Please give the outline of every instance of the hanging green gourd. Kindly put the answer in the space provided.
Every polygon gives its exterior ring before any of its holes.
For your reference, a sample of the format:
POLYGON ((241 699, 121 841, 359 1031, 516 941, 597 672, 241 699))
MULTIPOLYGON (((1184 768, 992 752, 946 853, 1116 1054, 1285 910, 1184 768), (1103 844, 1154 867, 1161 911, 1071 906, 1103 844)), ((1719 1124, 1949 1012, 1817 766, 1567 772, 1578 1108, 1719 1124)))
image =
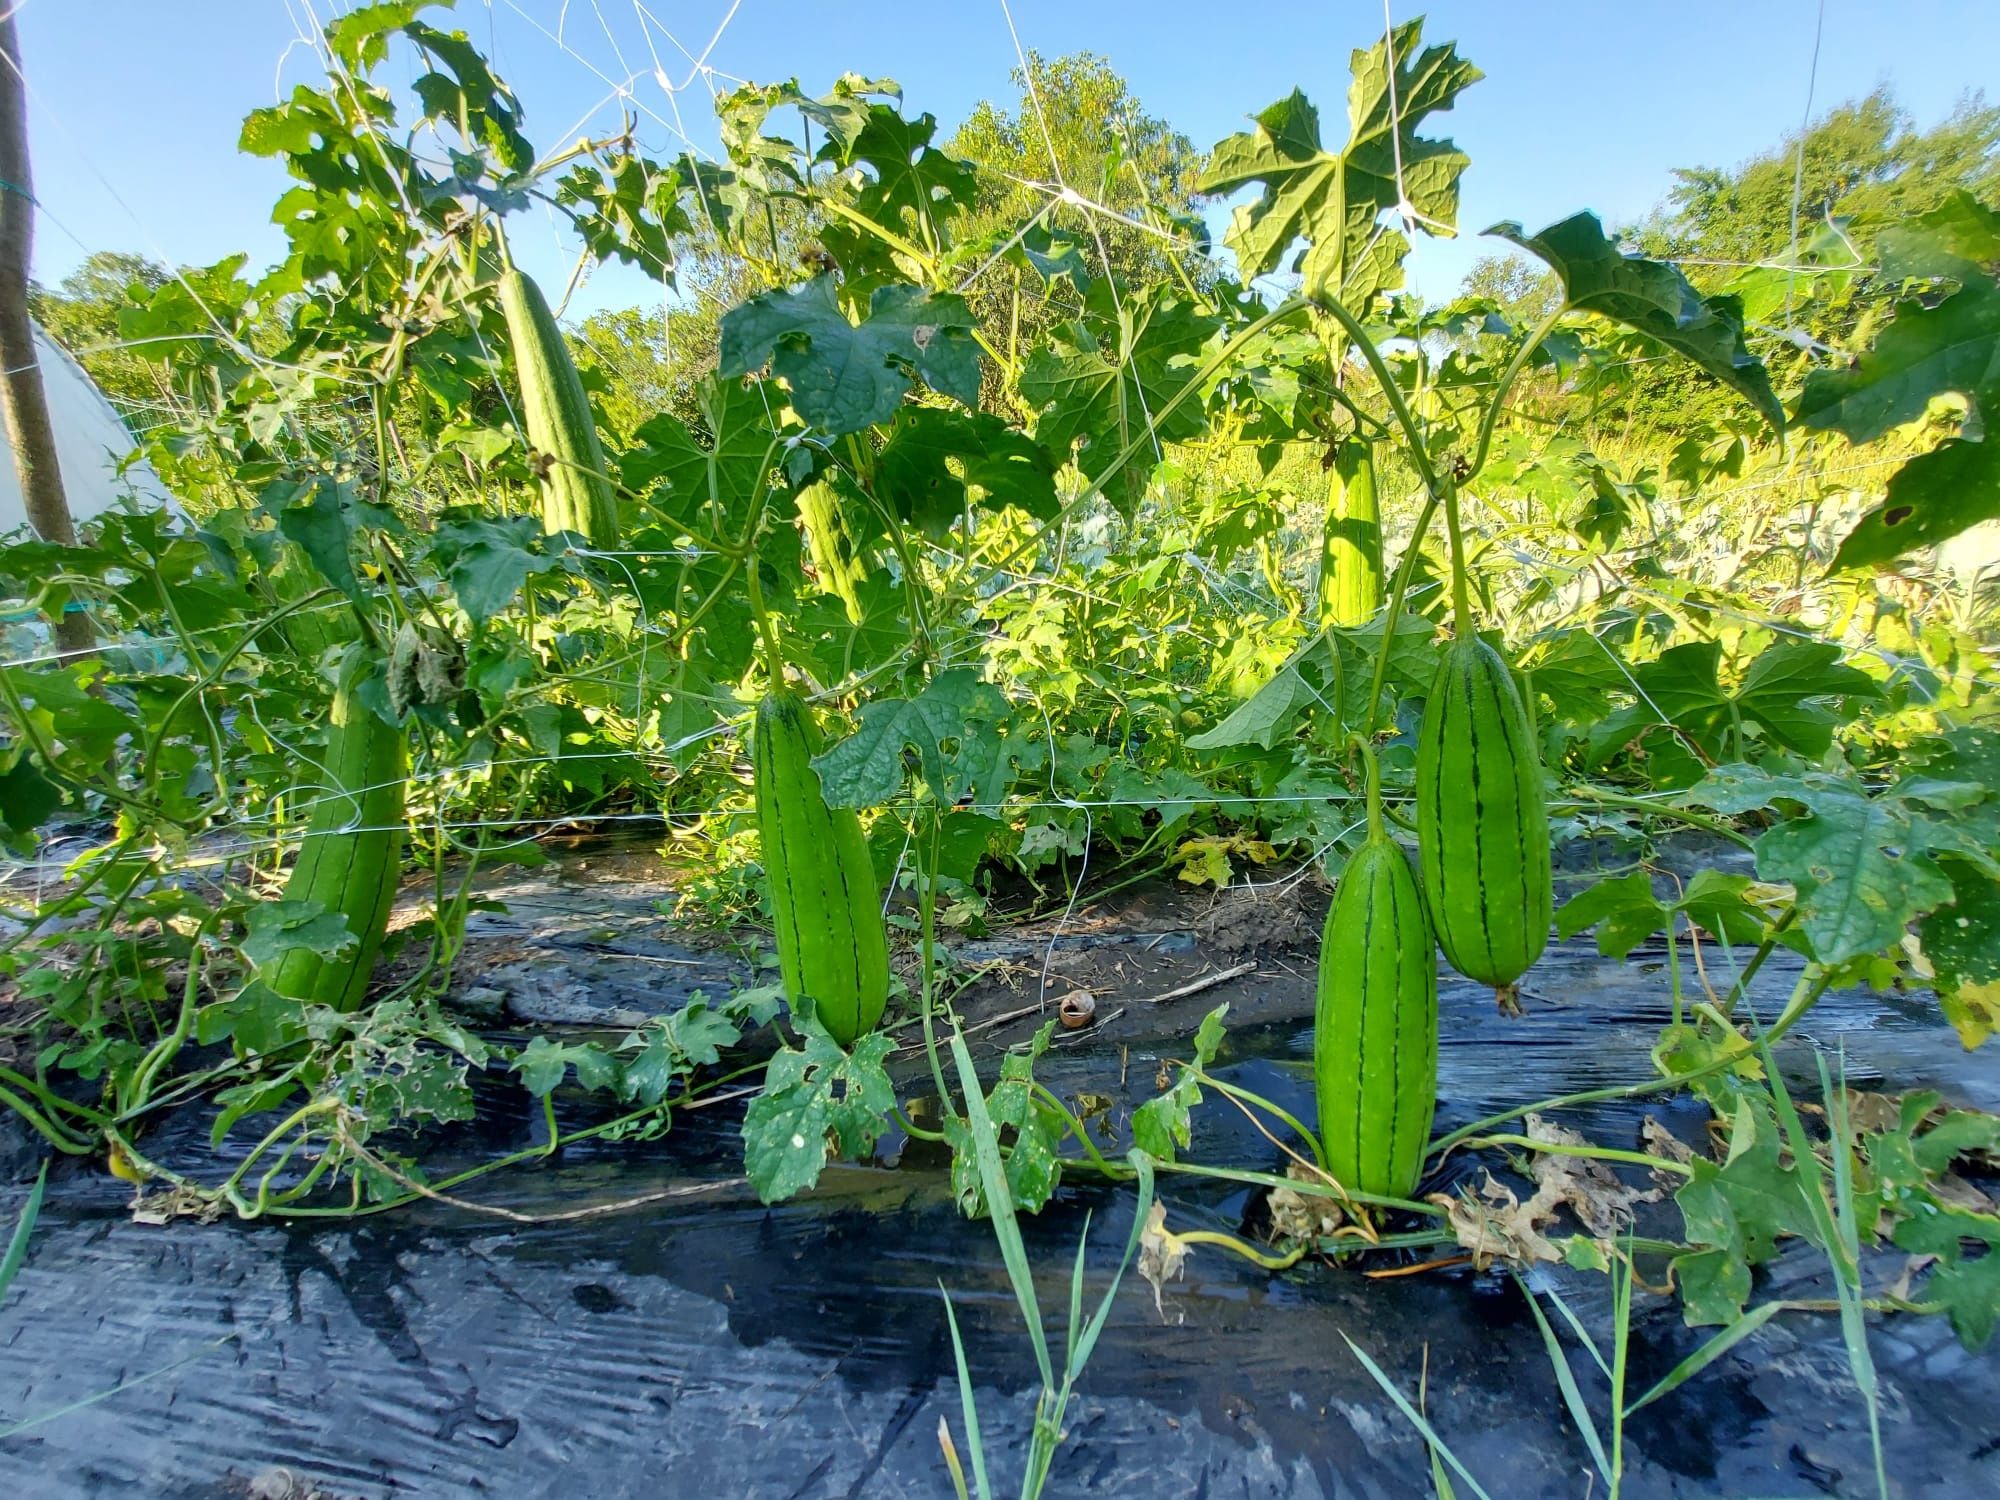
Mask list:
POLYGON ((887 1002, 890 970, 880 891, 859 819, 853 809, 828 807, 812 760, 820 745, 807 705, 790 689, 774 684, 757 709, 752 748, 755 802, 783 986, 790 1001, 809 995, 822 1026, 845 1047, 877 1025, 887 1002))
POLYGON ((1373 446, 1364 440, 1352 439, 1340 444, 1329 473, 1328 504, 1324 525, 1319 598, 1319 621, 1322 626, 1351 626, 1366 623, 1380 609, 1383 598, 1383 565, 1378 498, 1373 446))
POLYGON ((284 900, 317 902, 325 911, 343 916, 356 945, 328 957, 302 948, 285 953, 268 978, 275 991, 293 998, 347 1012, 360 1006, 380 953, 401 868, 408 746, 403 729, 383 721, 359 699, 373 657, 358 645, 350 649, 339 667, 323 775, 298 789, 313 798, 307 832, 284 892, 284 900))
POLYGON ((498 289, 519 380, 525 436, 540 465, 541 515, 545 532, 573 532, 584 536, 593 548, 612 549, 618 545, 617 504, 583 385, 557 323, 536 282, 511 265, 501 274, 498 289))
POLYGON ((1446 494, 1445 505, 1451 548, 1455 610, 1454 638, 1445 649, 1430 689, 1418 738, 1416 794, 1424 889, 1439 942, 1451 963, 1460 973, 1494 986, 1503 1009, 1515 1009, 1517 982, 1547 945, 1553 910, 1551 851, 1541 762, 1526 708, 1505 660, 1477 635, 1472 614, 1455 494, 1446 494))
POLYGON ((1378 768, 1371 748, 1357 739, 1366 766, 1367 839, 1345 865, 1325 924, 1318 971, 1314 1040, 1314 1065, 1320 1133, 1329 1168, 1341 1185, 1359 1192, 1407 1198, 1421 1176, 1435 1104, 1437 1081, 1437 951, 1422 895, 1402 847, 1390 835, 1382 815, 1378 768))
POLYGON ((843 501, 851 503, 862 497, 843 496, 838 480, 818 479, 801 487, 794 498, 813 572, 821 590, 841 600, 850 623, 860 625, 865 613, 858 590, 868 571, 860 555, 843 501))

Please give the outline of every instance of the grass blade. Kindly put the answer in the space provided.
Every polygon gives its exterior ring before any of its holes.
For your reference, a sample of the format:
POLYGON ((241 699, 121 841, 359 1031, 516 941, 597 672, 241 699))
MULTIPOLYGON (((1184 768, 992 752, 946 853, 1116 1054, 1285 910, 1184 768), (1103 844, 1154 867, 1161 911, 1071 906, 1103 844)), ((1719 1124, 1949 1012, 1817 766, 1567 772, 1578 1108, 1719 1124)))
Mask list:
MULTIPOLYGON (((1433 1489, 1435 1500, 1456 1500, 1456 1492, 1452 1484, 1437 1445, 1427 1443, 1433 1489)), ((1428 1344, 1426 1343, 1420 1373, 1418 1410, 1427 1418, 1428 1372, 1428 1344)))
POLYGON ((1517 1274, 1515 1280, 1530 1308, 1545 1343, 1547 1354, 1572 1420, 1578 1428, 1601 1475, 1610 1483, 1612 1470, 1592 1415, 1577 1383, 1567 1357, 1552 1327, 1540 1308, 1539 1300, 1517 1274))
POLYGON ((1070 1291, 1069 1315, 1066 1327, 1067 1350, 1066 1355, 1066 1370, 1073 1373, 1078 1367, 1076 1352, 1082 1325, 1082 1299, 1085 1271, 1085 1258, 1092 1215, 1086 1211, 1084 1224, 1079 1238, 1070 1291))
POLYGON ((1 1441, 101 1402, 128 1390, 165 1376, 205 1357, 211 1351, 237 1339, 239 1335, 232 1332, 216 1339, 175 1361, 63 1406, 23 1420, 0 1430, 1 1441))
POLYGON ((1139 1245, 1154 1200, 1154 1176, 1152 1159, 1143 1152, 1135 1149, 1127 1155, 1136 1172, 1137 1199, 1132 1226, 1124 1252, 1098 1307, 1073 1353, 1069 1368, 1071 1379, 1087 1363, 1106 1323, 1123 1275, 1131 1263, 1139 1245))
POLYGON ((1556 1307, 1607 1380, 1612 1376, 1611 1367, 1604 1359, 1595 1342, 1573 1310, 1561 1296, 1551 1290, 1550 1296, 1556 1307))
POLYGON ((1343 1332, 1342 1338, 1356 1358, 1400 1411, 1431 1447, 1434 1456, 1439 1454, 1465 1482, 1479 1500, 1493 1500, 1476 1479, 1443 1441, 1420 1412, 1416 1410, 1371 1358, 1343 1332))
POLYGON ((1860 1278, 1859 1247, 1854 1225, 1847 1111, 1844 1090, 1835 1091, 1822 1056, 1816 1054, 1831 1136, 1829 1154, 1834 1164, 1831 1185, 1775 1061, 1774 1052, 1759 1028, 1757 1045, 1773 1102, 1799 1174, 1812 1178, 1804 1197, 1833 1272, 1840 1308, 1843 1340, 1853 1380, 1863 1399, 1869 1421, 1878 1494, 1886 1500, 1889 1494, 1880 1436, 1879 1401, 1875 1369, 1868 1343, 1860 1278))
POLYGON ((1852 1271, 1852 1285, 1846 1284, 1846 1269, 1836 1266, 1843 1279, 1841 1306, 1843 1335, 1853 1376, 1866 1401, 1878 1492, 1886 1500, 1889 1493, 1880 1430, 1879 1401, 1876 1373, 1867 1339, 1866 1312, 1860 1273, 1860 1240, 1854 1204, 1850 1144, 1852 1139, 1843 1060, 1838 1087, 1830 1077, 1823 1054, 1816 1059, 1831 1132, 1830 1155, 1832 1163, 1834 1218, 1844 1255, 1852 1271))
POLYGON ((942 1454, 953 1484, 955 1500, 970 1500, 964 1473, 951 1436, 947 1419, 940 1414, 937 1434, 942 1454))
POLYGON ((29 1239, 38 1219, 46 1184, 47 1164, 45 1160, 13 1230, 4 1258, 0 1258, 0 1301, 4 1301, 7 1291, 25 1259, 29 1239))
POLYGON ((1762 1304, 1707 1340, 1650 1389, 1624 1410, 1627 1417, 1655 1401, 1669 1394, 1708 1366, 1789 1305, 1779 1300, 1762 1304))
MULTIPOLYGON (((972 1467, 978 1500, 990 1500, 990 1490, 984 1464, 983 1441, 979 1426, 974 1389, 961 1336, 949 1294, 940 1283, 940 1290, 944 1297, 949 1329, 955 1360, 963 1414, 966 1427, 968 1454, 972 1467)), ((958 1467, 956 1456, 949 1444, 949 1433, 940 1417, 940 1438, 957 1486, 960 1500, 965 1500, 964 1478, 958 1467)))
POLYGON ((1056 1386, 1045 1329, 1015 1210, 999 1153, 998 1135, 986 1107, 985 1098, 962 1034, 954 1034, 949 1041, 965 1098, 967 1120, 991 1222, 1014 1292, 1030 1332, 1041 1379, 1046 1390, 1056 1386))

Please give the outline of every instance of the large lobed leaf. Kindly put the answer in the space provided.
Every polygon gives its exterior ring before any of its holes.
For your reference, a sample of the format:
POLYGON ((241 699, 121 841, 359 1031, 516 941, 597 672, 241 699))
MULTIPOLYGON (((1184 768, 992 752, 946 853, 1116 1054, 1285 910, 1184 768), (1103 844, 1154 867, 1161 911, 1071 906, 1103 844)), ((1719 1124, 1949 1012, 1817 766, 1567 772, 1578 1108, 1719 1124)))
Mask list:
POLYGON ((1191 438, 1201 431, 1205 418, 1198 401, 1174 403, 1195 373, 1198 354, 1219 326, 1217 318, 1160 287, 1125 293, 1122 303, 1108 280, 1091 290, 1085 319, 1064 325, 1030 355, 1017 382, 1021 397, 1039 410, 1034 436, 1050 453, 1066 459, 1080 443, 1079 463, 1095 484, 1107 484, 1121 455, 1126 459, 1107 495, 1127 516, 1133 512, 1166 443, 1191 438))
POLYGON ((1937 397, 1956 396, 1967 404, 1963 432, 1905 464, 1889 481, 1883 503, 1859 522, 1840 547, 1836 567, 1884 565, 1920 547, 1935 545, 1982 521, 2000 516, 2000 452, 1985 437, 2000 411, 2000 291, 1990 269, 2000 261, 2000 215, 1960 191, 1933 209, 1884 231, 1879 245, 1882 276, 1904 282, 1956 283, 1956 290, 1940 298, 1931 289, 1902 301, 1870 349, 1843 368, 1814 371, 1797 401, 1795 418, 1810 427, 1838 432, 1861 444, 1923 417, 1937 397))
POLYGON ((830 806, 872 807, 892 800, 903 786, 906 750, 915 754, 917 771, 942 802, 954 803, 968 796, 975 807, 994 807, 1003 799, 1008 785, 1009 749, 998 728, 1009 712, 1005 697, 970 668, 953 668, 937 674, 913 699, 879 698, 861 707, 855 732, 820 755, 813 762, 830 806))
POLYGON ((1379 220, 1392 209, 1413 212, 1429 234, 1454 235, 1458 221, 1458 180, 1466 168, 1466 156, 1452 142, 1415 134, 1425 117, 1448 108, 1481 74, 1449 44, 1424 49, 1424 21, 1411 19, 1392 31, 1389 42, 1354 52, 1348 98, 1348 139, 1340 150, 1328 150, 1320 138, 1320 113, 1299 89, 1256 116, 1256 128, 1219 143, 1198 185, 1199 192, 1232 192, 1260 181, 1265 193, 1233 214, 1227 239, 1246 277, 1273 271, 1292 244, 1307 242, 1298 265, 1309 295, 1325 292, 1359 309, 1377 292, 1402 287, 1402 261, 1411 243, 1379 220), (1390 85, 1390 51, 1396 60, 1393 89, 1390 85))
POLYGON ((1255 116, 1255 129, 1219 142, 1197 187, 1204 193, 1227 193, 1260 182, 1263 195, 1236 211, 1226 238, 1246 277, 1272 272, 1290 246, 1303 239, 1307 247, 1298 264, 1308 294, 1328 293, 1359 309, 1379 292, 1401 287, 1406 237, 1379 222, 1388 211, 1412 210, 1427 232, 1448 237, 1456 231, 1459 180, 1468 160, 1451 141, 1416 134, 1427 115, 1452 108, 1459 93, 1483 76, 1449 44, 1423 49, 1421 19, 1395 27, 1388 42, 1352 53, 1348 142, 1337 152, 1322 144, 1318 111, 1299 90, 1255 116), (1392 51, 1395 61, 1393 89, 1388 65, 1392 51))
POLYGON ((1773 428, 1782 430, 1785 417, 1763 365, 1746 347, 1741 309, 1731 296, 1702 297, 1675 266, 1624 252, 1592 213, 1582 212, 1530 236, 1515 221, 1498 224, 1486 231, 1520 246, 1548 264, 1563 282, 1567 307, 1599 314, 1654 338, 1747 398, 1773 428))
POLYGON ((768 365, 790 388, 793 407, 803 421, 833 436, 853 432, 890 419, 918 376, 935 390, 976 408, 980 378, 973 317, 963 298, 899 283, 876 288, 867 316, 858 326, 839 307, 835 278, 824 274, 796 288, 774 290, 733 307, 721 320, 719 374, 727 378, 752 374, 768 365))

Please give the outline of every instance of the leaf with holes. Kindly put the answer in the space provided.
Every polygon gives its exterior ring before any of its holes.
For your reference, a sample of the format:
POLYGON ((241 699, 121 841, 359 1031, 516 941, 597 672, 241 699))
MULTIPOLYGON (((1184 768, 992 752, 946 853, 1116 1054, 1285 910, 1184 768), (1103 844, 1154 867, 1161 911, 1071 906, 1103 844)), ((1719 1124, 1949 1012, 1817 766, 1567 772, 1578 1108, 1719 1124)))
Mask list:
POLYGON ((1795 886, 1801 927, 1818 962, 1831 965, 1866 954, 1900 947, 1907 924, 1953 899, 1953 886, 1930 853, 1949 833, 1904 799, 1891 795, 1870 796, 1855 780, 1830 775, 1772 776, 1741 766, 1720 767, 1688 793, 1688 800, 1732 814, 1789 801, 1808 808, 1804 816, 1784 818, 1762 834, 1754 844, 1758 877, 1795 886))
MULTIPOLYGON (((1066 1126, 1060 1114, 1033 1092, 1033 1066, 1047 1048, 1058 1022, 1052 1018, 1038 1031, 1025 1052, 1009 1052, 1002 1061, 1000 1077, 986 1097, 987 1112, 994 1126, 1011 1132, 1003 1170, 1014 1208, 1031 1213, 1040 1211, 1060 1183, 1061 1163, 1058 1152, 1066 1126)), ((944 1120, 943 1131, 953 1153, 950 1175, 954 1195, 967 1217, 981 1217, 988 1211, 971 1132, 965 1117, 954 1112, 944 1120)))
POLYGON ((1952 884, 1952 900, 1928 914, 1918 925, 1920 947, 1935 974, 1942 1007, 1968 1050, 1985 1042, 2000 1025, 2000 882, 1962 858, 1944 857, 1939 862, 1952 884))
POLYGON ((1842 542, 1833 565, 1838 569, 1886 565, 1923 548, 1938 545, 1985 521, 2000 518, 2000 442, 1950 438, 1931 451, 1912 458, 1890 477, 1882 503, 1863 517, 1842 542))
POLYGON ((1813 371, 1808 377, 1795 409, 1798 420, 1814 429, 1838 431, 1854 443, 1866 443, 1923 416, 1934 398, 1952 393, 1962 397, 1989 420, 2000 418, 2000 289, 1983 277, 1934 305, 1918 299, 1903 300, 1871 348, 1848 368, 1813 371))
POLYGON ((1223 1022, 1229 1008, 1226 1002, 1208 1013, 1196 1031, 1191 1066, 1179 1069, 1171 1086, 1163 1093, 1139 1106, 1132 1114, 1133 1145, 1159 1161, 1176 1161, 1178 1151, 1191 1145, 1191 1111, 1203 1098, 1194 1070, 1206 1070, 1219 1052, 1225 1036, 1223 1022))
POLYGON ((805 1036, 803 1048, 781 1048, 768 1063, 763 1090, 749 1105, 742 1126, 746 1173, 763 1203, 782 1201, 814 1185, 830 1156, 854 1160, 871 1150, 885 1128, 896 1097, 883 1065, 894 1046, 893 1039, 879 1032, 859 1038, 851 1052, 843 1051, 813 1020, 808 1000, 795 1008, 794 1018, 805 1036))

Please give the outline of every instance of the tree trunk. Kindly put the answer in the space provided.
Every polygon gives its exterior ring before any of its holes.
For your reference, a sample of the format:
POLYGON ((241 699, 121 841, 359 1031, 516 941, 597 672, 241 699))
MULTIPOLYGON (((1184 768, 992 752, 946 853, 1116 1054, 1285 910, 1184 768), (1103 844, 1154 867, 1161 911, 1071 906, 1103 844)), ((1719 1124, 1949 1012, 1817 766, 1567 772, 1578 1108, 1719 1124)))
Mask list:
MULTIPOLYGON (((15 17, 16 6, 0 15, 0 403, 29 522, 44 541, 66 546, 76 546, 76 533, 65 495, 27 302, 27 289, 32 253, 34 202, 26 128, 26 98, 15 17)), ((89 651, 95 639, 88 616, 64 611, 54 619, 57 647, 66 655, 89 651)))

